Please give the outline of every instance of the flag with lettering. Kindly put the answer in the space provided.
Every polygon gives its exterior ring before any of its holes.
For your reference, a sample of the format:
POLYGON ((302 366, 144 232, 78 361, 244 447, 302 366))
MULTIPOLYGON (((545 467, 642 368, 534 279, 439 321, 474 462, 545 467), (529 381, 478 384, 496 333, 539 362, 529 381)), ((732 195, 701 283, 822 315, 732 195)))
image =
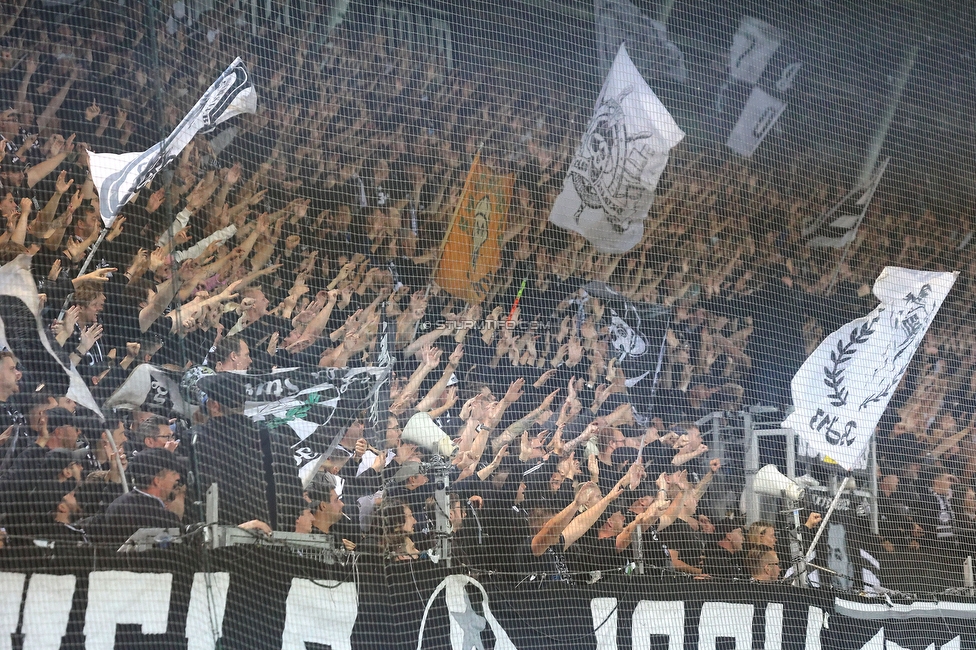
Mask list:
POLYGON ((291 449, 303 483, 310 481, 321 464, 334 451, 346 428, 355 420, 362 421, 366 429, 374 430, 370 419, 378 415, 373 408, 382 385, 388 385, 392 368, 393 356, 388 354, 379 359, 384 365, 354 368, 282 368, 266 374, 244 375, 246 400, 243 413, 256 422, 263 422, 270 428, 287 427, 295 436, 291 449))
POLYGON ((256 94, 245 66, 238 56, 209 88, 168 137, 145 151, 120 154, 98 154, 88 151, 90 172, 99 197, 100 215, 105 227, 110 227, 121 209, 135 194, 139 189, 149 184, 158 173, 185 148, 198 132, 208 130, 236 115, 256 112, 256 94))
POLYGON ((869 314, 846 324, 828 336, 805 362, 792 380, 791 387, 795 409, 782 424, 795 431, 811 456, 827 456, 848 470, 864 468, 871 436, 926 332, 954 283, 958 272, 935 272, 886 267, 875 282, 872 292, 881 303, 869 314))
POLYGON ((629 251, 642 241, 645 220, 653 202, 655 190, 669 159, 670 150, 680 142, 685 135, 634 65, 622 44, 597 100, 594 113, 565 177, 562 191, 554 202, 549 219, 555 225, 582 234, 599 252, 617 254, 629 251))
POLYGON ((442 256, 433 280, 445 291, 472 304, 480 304, 486 297, 492 274, 501 266, 502 239, 506 226, 508 209, 514 183, 514 174, 498 175, 477 154, 473 162, 461 194, 452 226, 445 236, 442 256))

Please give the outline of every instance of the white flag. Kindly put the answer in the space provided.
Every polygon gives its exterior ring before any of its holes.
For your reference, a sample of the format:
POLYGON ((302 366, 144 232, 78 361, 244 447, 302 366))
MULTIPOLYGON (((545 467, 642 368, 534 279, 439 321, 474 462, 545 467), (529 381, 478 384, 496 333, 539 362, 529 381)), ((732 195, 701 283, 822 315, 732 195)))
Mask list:
POLYGON ((44 367, 57 368, 65 377, 46 379, 47 384, 68 385, 65 395, 102 418, 102 413, 84 381, 76 370, 55 353, 40 317, 41 303, 34 280, 30 272, 31 257, 23 253, 0 268, 0 349, 9 349, 23 361, 28 362, 36 355, 44 356, 44 367))
POLYGON ((785 102, 770 95, 758 87, 754 87, 747 102, 740 115, 738 120, 727 141, 727 146, 737 153, 748 158, 752 155, 778 120, 787 106, 785 102))
POLYGON ((172 412, 182 414, 189 417, 192 413, 190 406, 183 401, 180 389, 181 374, 171 372, 144 362, 134 369, 126 379, 104 403, 105 408, 128 410, 138 410, 145 406, 154 407, 164 413, 172 412))
POLYGON ((622 44, 597 100, 594 113, 565 178, 563 190, 554 203, 549 220, 558 226, 580 233, 602 253, 623 253, 637 245, 642 239, 645 219, 653 201, 655 189, 669 158, 669 152, 685 135, 634 66, 622 44))
POLYGON ((256 94, 241 59, 237 58, 211 86, 166 139, 154 145, 145 151, 120 154, 97 154, 89 152, 89 164, 92 177, 99 196, 101 218, 106 228, 111 226, 120 210, 139 189, 150 183, 157 173, 179 154, 198 132, 211 128, 239 114, 256 112, 256 94))
POLYGON ((827 337, 805 362, 793 379, 791 385, 795 411, 783 422, 783 426, 793 429, 808 448, 810 455, 827 456, 849 470, 864 467, 867 448, 874 430, 903 376, 914 353, 955 281, 957 273, 920 271, 887 266, 876 281, 873 290, 880 303, 870 314, 847 324, 827 337))
POLYGON ((765 69, 782 42, 782 35, 779 30, 765 22, 752 17, 743 17, 733 40, 730 50, 729 71, 733 77, 749 84, 754 84, 758 82, 765 69))
POLYGON ((628 0, 594 0, 594 10, 597 38, 598 55, 601 73, 608 71, 621 44, 626 44, 630 55, 645 71, 667 75, 680 82, 686 81, 687 73, 683 53, 668 37, 666 27, 663 23, 647 17, 628 0))

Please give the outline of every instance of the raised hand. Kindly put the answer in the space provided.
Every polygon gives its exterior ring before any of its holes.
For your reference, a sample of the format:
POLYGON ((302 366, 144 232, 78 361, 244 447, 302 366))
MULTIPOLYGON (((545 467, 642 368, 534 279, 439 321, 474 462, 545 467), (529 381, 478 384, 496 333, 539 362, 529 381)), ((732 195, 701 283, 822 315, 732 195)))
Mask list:
POLYGON ((78 347, 78 352, 82 354, 86 354, 102 336, 103 332, 102 324, 96 323, 82 329, 80 336, 80 343, 78 347))
POLYGON ((122 233, 123 227, 126 221, 126 217, 122 216, 118 216, 115 220, 110 230, 106 236, 106 240, 110 242, 113 241, 122 233))
POLYGON ((145 210, 149 213, 155 212, 162 204, 165 199, 165 189, 161 188, 150 195, 147 201, 145 210))
POLYGON ((67 179, 67 174, 66 170, 62 170, 56 180, 55 185, 56 192, 63 195, 63 194, 67 193, 70 188, 74 183, 74 179, 67 179))
POLYGON ((88 106, 85 111, 85 120, 90 122, 94 120, 101 112, 101 110, 93 98, 92 104, 88 106))
POLYGON ((242 168, 241 164, 238 162, 231 167, 223 171, 223 181, 228 185, 233 185, 237 183, 241 176, 242 168))
POLYGON ((548 410, 553 401, 558 394, 560 389, 556 389, 546 396, 546 397, 540 405, 537 410, 542 411, 548 410))
POLYGON ((511 404, 521 398, 524 393, 523 389, 525 381, 523 377, 519 377, 509 386, 503 398, 504 401, 511 404))
POLYGON ((452 366, 457 367, 463 357, 463 345, 459 343, 449 357, 449 362, 452 366))
POLYGON ((81 190, 77 190, 69 203, 68 210, 72 214, 77 211, 80 207, 83 200, 83 196, 81 190))
POLYGON ((76 305, 73 305, 66 310, 62 321, 65 329, 70 334, 74 329, 80 314, 80 307, 76 305))
POLYGON ((533 386, 536 388, 542 388, 547 382, 550 379, 556 374, 557 370, 555 369, 550 369, 545 372, 534 382, 533 386))
POLYGON ((442 353, 440 349, 431 345, 425 345, 420 351, 420 359, 423 364, 430 368, 434 368, 439 365, 440 359, 442 353))
POLYGON ((47 277, 52 282, 57 280, 60 275, 62 268, 62 263, 60 259, 57 259, 52 265, 47 277))
POLYGON ((93 282, 97 283, 108 282, 110 279, 110 275, 119 269, 112 267, 105 267, 96 269, 76 278, 72 281, 76 286, 85 282, 93 282))

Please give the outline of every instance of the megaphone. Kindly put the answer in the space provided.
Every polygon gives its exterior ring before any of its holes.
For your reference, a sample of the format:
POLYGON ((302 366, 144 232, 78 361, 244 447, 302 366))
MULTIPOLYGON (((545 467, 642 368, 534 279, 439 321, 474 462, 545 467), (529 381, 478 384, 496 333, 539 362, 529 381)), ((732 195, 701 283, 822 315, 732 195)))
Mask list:
POLYGON ((456 450, 450 438, 432 419, 428 413, 420 412, 413 415, 408 421, 401 435, 401 439, 406 442, 415 444, 419 447, 432 453, 438 454, 446 458, 451 457, 456 450))
POLYGON ((753 484, 755 493, 769 496, 782 497, 795 501, 800 501, 805 490, 797 482, 782 474, 774 464, 767 464, 756 473, 753 484))

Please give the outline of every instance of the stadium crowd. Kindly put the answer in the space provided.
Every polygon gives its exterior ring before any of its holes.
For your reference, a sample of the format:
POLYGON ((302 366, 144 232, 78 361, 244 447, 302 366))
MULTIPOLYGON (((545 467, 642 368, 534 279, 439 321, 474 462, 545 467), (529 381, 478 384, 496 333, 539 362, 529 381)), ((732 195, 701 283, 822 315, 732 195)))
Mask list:
MULTIPOLYGON (((408 561, 437 552, 430 449, 401 438, 407 427, 452 438, 450 514, 455 556, 474 569, 588 581, 634 562, 631 546, 639 530, 646 563, 698 577, 776 580, 789 557, 782 528, 744 522, 719 494, 736 485, 693 423, 710 412, 790 403, 789 379, 826 333, 871 308, 869 284, 884 264, 949 269, 960 259, 945 222, 927 213, 920 224, 896 218, 902 196, 880 192, 848 257, 803 247, 801 225, 845 192, 839 177, 803 167, 766 171, 713 150, 676 150, 638 248, 623 256, 600 255, 580 236, 547 225, 548 212, 573 154, 580 120, 564 87, 524 88, 491 68, 456 66, 386 43, 382 35, 336 31, 320 46, 283 32, 245 30, 227 2, 189 26, 178 20, 151 35, 138 2, 123 15, 95 2, 62 20, 21 0, 4 8, 0 30, 0 263, 27 258, 43 302, 42 320, 56 354, 75 367, 101 404, 143 363, 178 373, 203 364, 215 370, 196 384, 204 398, 192 420, 150 404, 99 420, 66 395, 65 375, 10 296, 0 298, 9 349, 0 355, 0 543, 120 544, 139 527, 186 528, 201 520, 199 488, 220 485, 220 522, 268 535, 273 530, 334 534, 344 547, 408 561), (304 488, 292 457, 293 435, 247 419, 240 375, 296 366, 343 368, 371 364, 382 320, 396 322, 396 364, 384 445, 368 444, 358 417, 333 426, 340 443, 304 488), (142 151, 169 131, 226 64, 227 52, 241 53, 259 89, 259 113, 234 119, 232 129, 196 138, 173 165, 121 212, 84 276, 77 273, 101 231, 99 204, 88 170, 87 152, 142 151), (485 165, 516 176, 500 268, 482 305, 468 305, 430 285, 443 236, 480 142, 485 165), (618 302, 668 308, 656 340, 610 314, 618 302), (582 287, 594 279, 616 289, 612 297, 582 287), (623 361, 636 355, 650 361, 643 376, 623 361), (523 280, 526 288, 510 325, 505 322, 523 280)), ((924 343, 878 431, 882 458, 881 534, 871 542, 896 565, 971 555, 976 538, 976 447, 972 441, 975 339, 966 318, 974 285, 971 262, 924 343)), ((942 565, 932 565, 933 590, 953 584, 942 565)), ((820 515, 807 511, 804 525, 816 529, 820 515)))

